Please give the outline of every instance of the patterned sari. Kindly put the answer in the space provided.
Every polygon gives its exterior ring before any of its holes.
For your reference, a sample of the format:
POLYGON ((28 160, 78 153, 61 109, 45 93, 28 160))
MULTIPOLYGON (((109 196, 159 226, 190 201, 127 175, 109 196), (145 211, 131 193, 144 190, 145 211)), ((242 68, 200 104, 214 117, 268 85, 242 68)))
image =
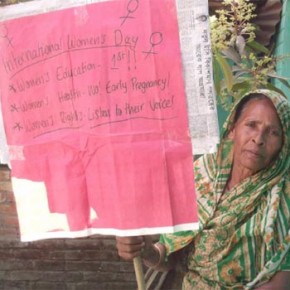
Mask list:
POLYGON ((191 249, 187 259, 188 271, 184 278, 183 285, 183 290, 202 289, 252 289, 268 281, 279 270, 290 270, 290 264, 287 260, 290 246, 290 232, 289 228, 290 214, 290 151, 289 147, 290 137, 290 115, 289 102, 283 97, 276 93, 260 89, 257 93, 262 93, 271 99, 279 115, 283 129, 284 139, 283 147, 274 163, 269 167, 248 178, 227 192, 223 192, 230 174, 232 163, 232 142, 226 138, 232 125, 237 104, 235 105, 224 126, 224 133, 217 153, 206 155, 196 161, 194 165, 196 190, 200 223, 200 229, 196 231, 191 231, 162 235, 160 240, 166 247, 167 254, 178 251, 189 244, 191 249))

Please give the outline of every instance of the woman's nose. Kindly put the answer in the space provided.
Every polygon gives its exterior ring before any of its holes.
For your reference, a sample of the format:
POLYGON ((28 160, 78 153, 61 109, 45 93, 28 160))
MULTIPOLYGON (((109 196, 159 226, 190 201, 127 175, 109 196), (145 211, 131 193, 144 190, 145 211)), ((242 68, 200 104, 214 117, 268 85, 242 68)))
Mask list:
POLYGON ((263 146, 265 143, 265 134, 262 132, 256 132, 255 136, 253 136, 253 142, 259 146, 263 146))

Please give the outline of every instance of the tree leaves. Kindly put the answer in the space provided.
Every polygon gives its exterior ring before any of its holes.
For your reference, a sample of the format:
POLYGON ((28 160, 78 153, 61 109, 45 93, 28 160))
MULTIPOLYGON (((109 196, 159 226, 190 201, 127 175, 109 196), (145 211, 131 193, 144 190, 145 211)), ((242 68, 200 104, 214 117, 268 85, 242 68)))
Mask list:
POLYGON ((222 3, 226 9, 218 10, 211 24, 211 32, 213 52, 213 68, 214 82, 219 104, 227 111, 231 109, 233 102, 254 90, 264 88, 278 92, 286 97, 282 90, 275 86, 272 82, 275 78, 283 84, 290 89, 289 79, 277 75, 275 71, 277 59, 267 47, 254 40, 257 27, 252 25, 251 21, 254 16, 252 6, 245 0, 241 0, 234 5, 228 5, 228 1, 224 0, 222 3))

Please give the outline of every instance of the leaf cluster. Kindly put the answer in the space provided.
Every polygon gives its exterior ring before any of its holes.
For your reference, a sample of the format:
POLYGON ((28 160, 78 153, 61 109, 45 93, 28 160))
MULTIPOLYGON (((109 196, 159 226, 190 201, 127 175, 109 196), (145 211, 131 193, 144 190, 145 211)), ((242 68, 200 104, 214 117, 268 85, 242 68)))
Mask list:
POLYGON ((258 28, 251 21, 256 17, 255 10, 255 5, 247 0, 224 0, 222 3, 223 9, 217 10, 215 15, 210 17, 211 38, 213 57, 213 70, 215 87, 218 100, 220 104, 226 111, 230 110, 234 102, 249 92, 261 88, 265 88, 276 91, 284 95, 282 91, 275 86, 272 82, 274 78, 279 80, 289 88, 290 86, 287 79, 277 75, 275 70, 278 58, 273 55, 273 51, 255 41, 255 34, 258 28))

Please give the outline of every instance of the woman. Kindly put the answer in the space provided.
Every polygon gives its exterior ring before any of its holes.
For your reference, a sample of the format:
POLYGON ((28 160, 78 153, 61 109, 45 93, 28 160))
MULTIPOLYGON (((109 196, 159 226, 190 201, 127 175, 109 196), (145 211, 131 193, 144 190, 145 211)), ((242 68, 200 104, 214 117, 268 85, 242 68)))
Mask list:
POLYGON ((289 222, 290 218, 290 179, 289 175, 290 161, 289 146, 290 134, 289 123, 290 111, 288 101, 279 94, 265 90, 261 90, 244 97, 234 107, 224 127, 223 137, 217 153, 203 156, 195 162, 195 182, 198 201, 200 227, 199 231, 193 231, 162 235, 158 244, 153 244, 148 237, 137 237, 117 238, 117 246, 119 255, 125 259, 131 259, 141 254, 145 263, 149 266, 159 269, 166 267, 170 262, 171 253, 176 252, 186 247, 188 251, 187 266, 188 270, 183 281, 183 289, 289 289, 290 281, 290 272, 284 272, 290 269, 290 264, 287 260, 290 244, 289 222))

